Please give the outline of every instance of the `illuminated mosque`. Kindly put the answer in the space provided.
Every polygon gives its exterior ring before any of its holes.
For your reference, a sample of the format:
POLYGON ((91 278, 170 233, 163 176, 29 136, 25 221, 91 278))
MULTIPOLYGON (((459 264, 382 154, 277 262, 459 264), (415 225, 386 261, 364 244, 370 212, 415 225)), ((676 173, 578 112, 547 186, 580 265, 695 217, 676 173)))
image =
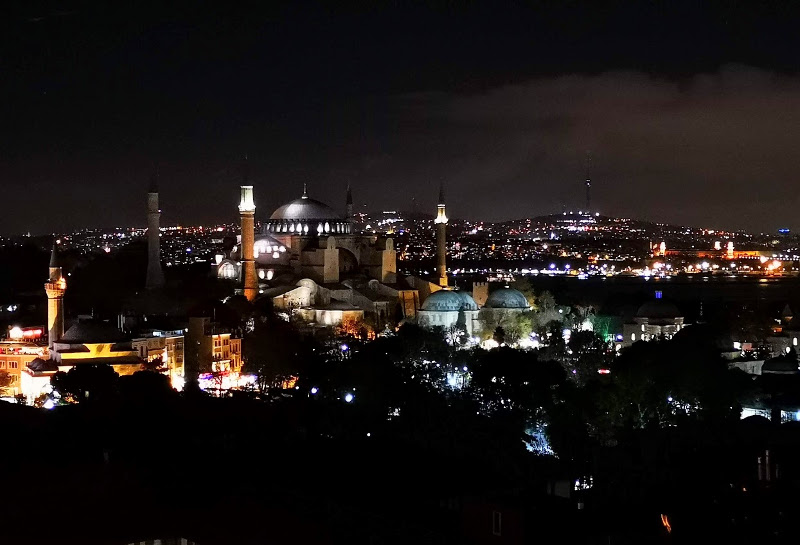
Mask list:
POLYGON ((260 234, 255 233, 253 186, 246 183, 240 187, 240 211, 241 236, 230 250, 215 257, 217 277, 237 282, 241 287, 240 292, 250 301, 269 297, 275 310, 286 313, 308 324, 320 326, 333 326, 370 319, 378 331, 405 320, 415 321, 423 327, 450 327, 458 324, 471 336, 479 330, 478 312, 482 309, 499 314, 518 313, 531 307, 520 291, 507 288, 489 293, 486 283, 477 283, 472 295, 449 286, 446 262, 446 229, 448 221, 443 188, 440 188, 435 224, 436 236, 436 277, 433 281, 397 274, 397 254, 391 237, 354 233, 352 191, 347 187, 345 214, 341 215, 330 206, 311 197, 305 184, 300 197, 278 207, 261 225, 260 234))
POLYGON ((369 316, 379 329, 414 315, 419 307, 420 291, 427 293, 431 288, 416 286, 418 279, 398 277, 396 251, 391 238, 353 233, 352 224, 352 194, 348 186, 345 217, 328 205, 310 197, 305 184, 301 196, 277 208, 261 226, 261 234, 255 235, 254 219, 256 207, 253 198, 253 185, 241 185, 239 209, 242 235, 230 252, 216 255, 216 271, 219 278, 233 280, 242 285, 241 293, 251 301, 259 297, 269 297, 275 309, 298 317, 307 323, 325 326, 336 325, 349 320, 360 321, 369 316))

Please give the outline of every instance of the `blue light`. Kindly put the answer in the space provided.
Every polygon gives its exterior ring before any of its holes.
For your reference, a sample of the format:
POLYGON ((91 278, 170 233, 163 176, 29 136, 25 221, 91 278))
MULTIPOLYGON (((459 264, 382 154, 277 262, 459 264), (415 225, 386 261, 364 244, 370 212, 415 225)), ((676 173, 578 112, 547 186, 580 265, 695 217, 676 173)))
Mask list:
POLYGON ((316 387, 312 387, 310 392, 311 392, 312 395, 314 395, 318 393, 318 388, 316 387))
POLYGON ((351 393, 347 393, 345 396, 344 400, 348 403, 351 403, 354 399, 354 395, 351 393))
POLYGON ((656 291, 655 294, 655 298, 658 299, 662 299, 663 294, 662 291, 656 291))

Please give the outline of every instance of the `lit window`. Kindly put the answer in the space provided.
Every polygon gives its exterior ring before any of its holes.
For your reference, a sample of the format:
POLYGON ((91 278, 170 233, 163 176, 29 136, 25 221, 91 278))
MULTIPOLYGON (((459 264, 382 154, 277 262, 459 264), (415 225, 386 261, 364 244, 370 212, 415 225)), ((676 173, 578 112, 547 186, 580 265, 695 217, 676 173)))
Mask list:
POLYGON ((637 334, 633 333, 631 335, 631 341, 635 341, 636 339, 636 335, 637 334))

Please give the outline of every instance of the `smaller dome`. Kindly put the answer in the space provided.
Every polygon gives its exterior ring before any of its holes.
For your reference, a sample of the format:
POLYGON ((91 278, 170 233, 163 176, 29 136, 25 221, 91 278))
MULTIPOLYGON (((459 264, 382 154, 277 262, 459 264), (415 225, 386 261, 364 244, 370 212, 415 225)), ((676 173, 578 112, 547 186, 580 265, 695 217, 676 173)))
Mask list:
POLYGON ((484 306, 487 308, 498 309, 526 309, 530 308, 530 304, 521 292, 513 288, 505 287, 505 288, 493 291, 488 297, 484 306))
POLYGON ((766 360, 761 369, 762 374, 797 374, 800 372, 796 355, 792 354, 788 354, 786 355, 776 357, 766 360))
POLYGON ((661 299, 649 301, 640 306, 635 315, 640 318, 659 319, 668 319, 681 317, 683 316, 677 307, 673 304, 661 299))
POLYGON ((464 292, 449 290, 440 290, 433 293, 423 302, 421 310, 426 311, 453 312, 457 312, 463 310, 467 311, 472 310, 477 310, 477 305, 470 295, 464 292))

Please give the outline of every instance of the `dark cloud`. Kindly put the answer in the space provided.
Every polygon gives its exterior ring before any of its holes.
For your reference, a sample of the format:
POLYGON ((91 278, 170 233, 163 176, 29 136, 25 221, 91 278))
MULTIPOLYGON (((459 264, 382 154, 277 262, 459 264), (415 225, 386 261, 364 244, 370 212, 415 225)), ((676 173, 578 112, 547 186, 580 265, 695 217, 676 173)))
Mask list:
POLYGON ((259 211, 264 217, 308 183, 312 195, 343 209, 345 184, 352 183, 356 201, 375 209, 408 209, 414 196, 421 207, 433 207, 439 181, 446 182, 453 216, 498 220, 582 207, 586 151, 592 150, 593 203, 605 213, 691 224, 764 230, 794 225, 796 152, 800 95, 795 71, 800 9, 787 3, 720 4, 681 2, 532 2, 503 9, 495 3, 426 3, 410 9, 403 6, 329 9, 292 2, 254 8, 142 5, 37 13, 24 4, 0 22, 0 121, 0 179, 6 206, 0 217, 0 233, 43 232, 89 226, 143 225, 144 192, 156 163, 160 168, 164 222, 195 224, 233 220, 243 156, 247 153, 259 211))
MULTIPOLYGON (((593 203, 604 213, 697 225, 766 230, 785 225, 796 227, 794 210, 798 206, 796 144, 800 131, 800 79, 740 66, 728 66, 717 72, 674 81, 628 72, 564 76, 497 88, 481 94, 458 96, 435 93, 399 97, 395 104, 396 128, 391 137, 391 151, 376 176, 422 189, 427 181, 445 180, 451 188, 453 214, 497 220, 583 207, 586 150, 592 150, 593 203)), ((379 192, 372 192, 369 197, 379 199, 379 192)))

